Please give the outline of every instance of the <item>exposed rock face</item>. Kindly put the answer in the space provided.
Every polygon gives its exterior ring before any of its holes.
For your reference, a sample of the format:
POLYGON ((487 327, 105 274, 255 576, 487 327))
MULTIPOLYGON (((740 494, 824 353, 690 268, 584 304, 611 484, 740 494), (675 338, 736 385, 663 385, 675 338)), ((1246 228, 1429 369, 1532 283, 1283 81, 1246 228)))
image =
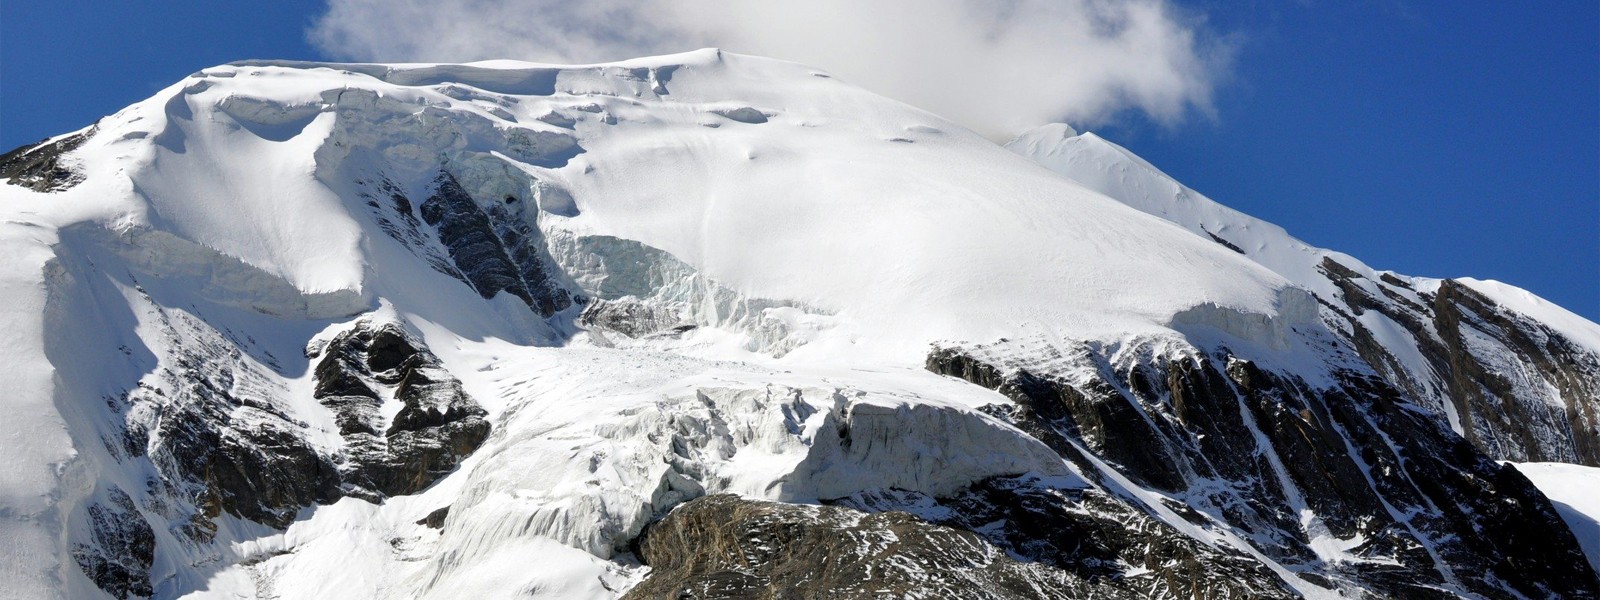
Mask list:
POLYGON ((19 147, 0 156, 0 178, 4 178, 8 183, 41 192, 58 192, 72 187, 83 181, 84 175, 64 156, 77 148, 95 132, 94 128, 63 137, 54 141, 44 140, 38 143, 19 147))
POLYGON ((1420 397, 1483 452, 1496 458, 1522 462, 1570 462, 1600 467, 1600 356, 1578 346, 1549 327, 1501 307, 1492 300, 1462 283, 1444 279, 1435 292, 1415 291, 1406 281, 1393 277, 1367 278, 1331 259, 1323 259, 1320 271, 1339 287, 1341 307, 1329 306, 1345 322, 1353 343, 1364 359, 1394 384, 1420 397), (1367 323, 1370 312, 1403 328, 1414 341, 1425 365, 1408 365, 1377 339, 1367 323), (1422 302, 1409 301, 1405 294, 1416 294, 1422 302))
POLYGON ((1194 355, 1118 362, 1087 349, 1076 355, 1044 359, 998 345, 966 350, 938 350, 929 357, 928 369, 999 390, 1018 404, 992 411, 1048 444, 1087 473, 1107 474, 1097 463, 1105 462, 1138 485, 1177 500, 1196 525, 1217 526, 1256 540, 1255 546, 1288 569, 1321 572, 1337 585, 1351 585, 1396 598, 1455 594, 1595 597, 1600 590, 1577 545, 1547 500, 1511 467, 1496 464, 1413 405, 1379 377, 1340 371, 1336 387, 1321 388, 1226 355, 1194 355))
POLYGON ((83 572, 103 590, 118 600, 151 596, 153 592, 150 580, 150 567, 154 561, 155 539, 153 530, 138 510, 131 497, 120 489, 112 487, 107 492, 104 500, 90 505, 86 510, 91 530, 91 541, 74 544, 73 556, 83 572))
POLYGON ((686 502, 644 532, 637 553, 652 569, 650 577, 629 593, 626 598, 857 598, 900 597, 1023 598, 1055 597, 1138 598, 1288 598, 1294 596, 1274 574, 1245 556, 1216 551, 1093 489, 1050 490, 1029 478, 994 478, 947 500, 906 492, 885 492, 843 499, 835 506, 794 505, 713 495, 686 502))
POLYGON ((161 379, 108 402, 121 411, 125 431, 106 445, 121 462, 149 462, 156 477, 134 495, 114 487, 85 509, 86 533, 74 539, 73 557, 86 575, 115 598, 149 597, 153 592, 151 576, 156 541, 152 525, 169 528, 180 539, 201 549, 219 534, 215 518, 227 514, 281 529, 288 526, 305 506, 330 503, 347 494, 378 502, 388 497, 418 492, 447 474, 484 441, 490 429, 483 410, 425 347, 394 324, 359 321, 318 348, 314 397, 332 412, 345 443, 344 452, 331 454, 310 441, 305 424, 280 409, 282 390, 256 363, 244 359, 234 343, 187 313, 159 314, 163 334, 177 354, 162 359, 161 379), (384 402, 399 403, 398 410, 385 412, 384 402))
POLYGON ((143 384, 117 401, 124 414, 123 461, 147 457, 159 475, 158 496, 163 497, 155 512, 181 525, 181 533, 196 540, 209 540, 214 530, 211 519, 224 513, 278 527, 286 526, 303 506, 336 500, 339 496, 339 476, 332 461, 307 439, 304 423, 284 412, 277 397, 287 393, 258 363, 246 359, 235 343, 186 312, 160 313, 161 330, 175 354, 163 358, 158 380, 143 384))
POLYGON ((357 180, 362 189, 360 193, 380 228, 390 237, 400 243, 427 263, 434 270, 452 277, 470 286, 466 278, 451 260, 447 249, 440 248, 422 228, 422 223, 416 213, 413 203, 400 186, 385 177, 374 180, 357 180))
POLYGON ((364 320, 334 337, 318 355, 314 396, 332 411, 346 445, 341 469, 345 493, 379 501, 385 497, 410 494, 421 490, 450 472, 486 439, 490 430, 485 411, 464 392, 459 381, 445 370, 434 355, 394 323, 376 324, 364 320), (382 408, 386 397, 401 404, 391 423, 385 423, 382 408))
POLYGON ((897 491, 863 494, 840 500, 839 504, 873 512, 896 510, 909 512, 936 524, 974 532, 1012 557, 1062 570, 1090 584, 1076 589, 1073 596, 1220 598, 1277 598, 1294 596, 1277 576, 1247 555, 1225 547, 1212 548, 1155 519, 1124 501, 1096 488, 1052 487, 1048 481, 1029 477, 998 477, 985 480, 951 497, 937 498, 897 491))
MULTIPOLYGON (((72 561, 106 593, 116 598, 147 597, 172 588, 171 573, 156 566, 156 544, 165 539, 164 552, 181 552, 174 560, 206 563, 229 558, 216 546, 233 534, 219 529, 220 517, 232 516, 275 528, 288 527, 306 506, 331 503, 348 493, 374 500, 419 490, 455 468, 489 433, 483 411, 425 348, 394 326, 373 326, 362 320, 328 345, 338 357, 318 365, 318 397, 326 399, 345 434, 376 424, 373 446, 382 452, 365 454, 346 448, 346 457, 318 444, 303 415, 295 413, 289 390, 275 371, 280 361, 252 340, 215 327, 200 316, 217 308, 164 308, 131 278, 129 292, 145 326, 144 346, 120 348, 103 361, 127 360, 141 377, 130 391, 102 398, 112 421, 105 423, 104 450, 109 459, 140 475, 143 484, 120 488, 107 484, 76 514, 70 540, 72 561), (399 407, 387 413, 375 401, 379 391, 399 407), (382 422, 381 414, 394 414, 393 424, 382 422), (352 463, 350 455, 370 460, 352 463)), ((85 276, 75 284, 87 288, 95 281, 85 276)))
MULTIPOLYGON (((420 207, 422 219, 437 229, 439 239, 446 247, 455 265, 474 289, 484 298, 490 298, 502 291, 512 294, 543 316, 549 316, 572 305, 572 296, 553 280, 554 273, 549 270, 547 252, 542 246, 542 235, 525 222, 511 217, 501 205, 495 205, 486 212, 450 173, 442 173, 435 181, 435 191, 420 207)), ((508 197, 507 203, 521 202, 516 197, 508 197)))
MULTIPOLYGON (((845 507, 797 505, 741 499, 731 495, 713 495, 686 502, 648 530, 639 542, 638 555, 652 567, 651 575, 623 598, 861 598, 906 597, 1008 599, 1054 597, 1148 598, 1139 588, 1150 583, 1141 578, 1118 578, 1094 566, 1074 568, 1014 556, 973 531, 937 525, 902 511, 867 513, 845 507)), ((1196 589, 1195 598, 1230 597, 1245 589, 1260 598, 1289 597, 1268 578, 1234 583, 1208 590, 1196 589)))
POLYGON ((199 528, 210 528, 204 520, 224 512, 278 527, 286 526, 302 506, 338 499, 338 476, 331 461, 308 443, 300 429, 273 419, 260 419, 250 426, 231 426, 232 398, 202 384, 193 388, 194 397, 201 401, 181 406, 161 419, 150 458, 170 472, 168 483, 189 490, 193 503, 201 509, 192 522, 199 528))

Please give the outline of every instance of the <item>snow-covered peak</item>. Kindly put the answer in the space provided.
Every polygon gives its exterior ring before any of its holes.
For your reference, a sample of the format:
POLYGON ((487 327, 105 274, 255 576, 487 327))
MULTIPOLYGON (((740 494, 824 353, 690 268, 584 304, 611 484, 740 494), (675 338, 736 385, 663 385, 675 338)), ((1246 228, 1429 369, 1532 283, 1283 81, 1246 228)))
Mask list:
MULTIPOLYGON (((456 65, 380 65, 250 61, 207 69, 103 121, 78 153, 90 178, 44 210, 91 205, 120 232, 148 230, 231 257, 308 295, 341 296, 326 310, 346 314, 384 299, 426 314, 405 272, 419 270, 372 241, 374 228, 361 187, 382 178, 417 199, 440 172, 450 172, 474 198, 565 198, 517 210, 546 231, 626 239, 664 252, 735 293, 785 302, 834 316, 809 346, 821 355, 885 354, 912 364, 933 339, 984 340, 1045 333, 1058 339, 1104 339, 1164 331, 1176 314, 1201 305, 1267 316, 1276 314, 1283 279, 1234 253, 1043 171, 955 124, 792 63, 704 50, 602 65, 560 66, 501 61, 456 65)), ((84 216, 75 212, 56 218, 25 217, 63 227, 84 216)), ((1066 140, 1071 128, 1058 126, 1042 131, 1066 140)), ((282 302, 261 302, 255 308, 280 313, 282 302)))
POLYGON ((1006 146, 1014 151, 1027 156, 1034 156, 1047 154, 1064 142, 1079 135, 1078 131, 1066 123, 1051 123, 1038 126, 1025 132, 1010 142, 1006 146))
MULTIPOLYGON (((1001 567, 1006 585, 963 585, 1064 596, 1179 595, 1205 587, 1224 597, 1332 597, 1329 585, 1384 596, 1587 590, 1588 571, 1564 565, 1579 553, 1533 490, 1486 459, 1600 461, 1589 440, 1600 357, 1569 350, 1551 328, 1591 335, 1593 328, 1495 284, 1401 278, 1299 242, 1280 229, 1207 200, 1116 145, 1058 123, 1027 133, 1007 150, 948 121, 791 63, 708 50, 607 64, 566 66, 513 62, 387 65, 250 61, 206 69, 85 130, 0 156, 0 293, 9 379, 0 431, 0 528, 13 543, 0 582, 28 597, 459 597, 614 597, 626 590, 671 589, 678 570, 643 547, 695 562, 726 547, 699 533, 671 541, 674 517, 744 528, 726 511, 818 502, 864 535, 820 534, 844 551, 738 530, 740 568, 772 569, 781 560, 865 552, 839 586, 907 566, 907 593, 949 597, 928 582, 1001 567), (945 543, 912 548, 938 524, 945 543), (1530 548, 1508 530, 1554 540, 1530 548), (902 561, 900 550, 928 553, 935 562, 902 561), (1445 420, 1477 445, 1446 435, 1445 420)), ((783 537, 819 523, 791 517, 763 521, 783 537)))

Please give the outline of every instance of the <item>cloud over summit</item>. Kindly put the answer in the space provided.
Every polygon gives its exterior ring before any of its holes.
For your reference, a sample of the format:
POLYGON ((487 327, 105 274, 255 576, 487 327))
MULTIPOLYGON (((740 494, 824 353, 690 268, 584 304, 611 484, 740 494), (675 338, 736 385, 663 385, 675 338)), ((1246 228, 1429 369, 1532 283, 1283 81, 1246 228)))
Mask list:
POLYGON ((711 46, 810 64, 856 84, 947 117, 992 136, 1007 135, 1044 122, 1065 119, 1081 125, 1103 123, 1124 110, 1138 110, 1161 122, 1176 123, 1194 111, 1209 111, 1214 84, 1227 68, 1228 48, 1208 39, 1202 25, 1181 15, 1166 0, 811 0, 806 2, 674 0, 329 0, 329 9, 309 33, 314 44, 331 55, 350 60, 448 62, 503 58, 558 63, 600 62, 711 46))

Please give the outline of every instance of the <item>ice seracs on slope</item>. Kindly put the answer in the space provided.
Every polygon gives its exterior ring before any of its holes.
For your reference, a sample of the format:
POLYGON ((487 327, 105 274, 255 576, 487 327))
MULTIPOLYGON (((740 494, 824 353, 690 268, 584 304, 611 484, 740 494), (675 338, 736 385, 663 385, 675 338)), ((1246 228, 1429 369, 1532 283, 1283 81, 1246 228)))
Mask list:
MULTIPOLYGON (((3 243, 19 257, 3 270, 9 340, 0 357, 18 370, 0 450, 11 463, 0 521, 14 544, 0 575, 27 597, 608 597, 662 593, 733 597, 805 582, 816 595, 874 597, 854 573, 885 573, 894 593, 1218 598, 1352 595, 1595 595, 1594 576, 1556 510, 1512 469, 1495 464, 1434 417, 1454 388, 1431 396, 1395 381, 1320 300, 1368 283, 1317 283, 1162 219, 1089 181, 1065 179, 948 122, 797 65, 710 50, 602 65, 558 66, 499 61, 454 66, 248 62, 206 69, 82 132, 9 154, 0 164, 3 243)), ((1585 325, 1495 322, 1488 306, 1452 321, 1502 345, 1470 355, 1520 361, 1532 351, 1516 339, 1585 325)), ((1562 369, 1574 354, 1546 353, 1562 369)))

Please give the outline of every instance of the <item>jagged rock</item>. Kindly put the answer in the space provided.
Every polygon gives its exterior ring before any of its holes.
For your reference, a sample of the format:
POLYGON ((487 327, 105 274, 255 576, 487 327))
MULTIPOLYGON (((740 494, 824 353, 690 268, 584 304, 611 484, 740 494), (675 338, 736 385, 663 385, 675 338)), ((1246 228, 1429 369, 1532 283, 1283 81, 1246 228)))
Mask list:
POLYGON ((111 596, 119 600, 148 597, 153 593, 150 577, 150 568, 153 563, 156 545, 154 531, 138 510, 131 497, 119 488, 112 487, 107 490, 104 501, 92 504, 86 509, 91 533, 91 543, 74 544, 73 556, 81 569, 95 584, 111 596))
POLYGON ((474 288, 485 298, 490 298, 500 291, 506 291, 521 298, 531 306, 533 301, 519 275, 517 269, 496 236, 487 216, 453 177, 446 173, 441 175, 436 182, 436 192, 421 204, 421 215, 427 223, 436 227, 441 241, 448 249, 451 257, 474 288))
POLYGON ((63 156, 75 150, 95 132, 94 127, 82 132, 65 136, 54 141, 46 140, 16 148, 0 156, 0 178, 4 178, 8 183, 41 192, 57 192, 68 189, 83 181, 84 174, 72 164, 63 160, 63 156))
POLYGON ((165 358, 170 367, 161 370, 161 386, 140 388, 130 395, 125 414, 125 444, 148 457, 157 470, 162 490, 179 500, 169 517, 187 522, 182 531, 198 540, 208 539, 214 527, 209 520, 224 513, 279 527, 288 525, 302 507, 340 498, 338 473, 331 460, 308 441, 303 425, 276 406, 269 396, 280 392, 255 365, 244 361, 230 340, 190 315, 178 312, 160 316, 163 335, 185 342, 172 344, 174 355, 165 358))
POLYGON ((207 519, 224 512, 278 527, 287 526, 302 506, 336 500, 339 496, 337 472, 330 461, 307 442, 300 431, 269 419, 263 419, 248 427, 230 426, 228 411, 216 403, 190 404, 162 419, 156 448, 151 454, 158 464, 167 465, 177 476, 169 479, 180 486, 197 485, 191 497, 207 519))
POLYGON ((415 213, 413 203, 399 186, 384 176, 375 181, 363 179, 356 181, 361 188, 358 193, 370 210, 380 229, 391 238, 403 245, 422 259, 436 271, 471 285, 449 257, 446 249, 441 249, 421 228, 422 222, 415 213))
POLYGON ((1209 231, 1204 231, 1212 240, 1237 253, 1242 254, 1247 254, 1244 250, 1232 242, 1209 231))
POLYGON ((1271 224, 1216 203, 1176 181, 1112 142, 1057 125, 1042 126, 1017 138, 1006 147, 1062 175, 1147 214, 1173 222, 1196 235, 1227 246, 1316 296, 1322 323, 1393 387, 1491 457, 1517 462, 1550 461, 1600 466, 1600 355, 1593 329, 1585 324, 1567 325, 1559 309, 1552 312, 1526 292, 1496 282, 1421 278, 1375 270, 1347 255, 1310 246, 1271 224))
POLYGON ((1115 597, 1250 598, 1286 598, 1295 595, 1271 572, 1246 554, 1209 547, 1096 488, 1054 489, 1031 477, 994 477, 978 483, 959 494, 946 498, 931 498, 918 494, 894 491, 863 494, 841 500, 839 504, 874 512, 890 510, 907 510, 939 525, 973 531, 1017 559, 1048 565, 1094 584, 1091 594, 1115 597))
POLYGON ((341 469, 345 492, 379 502, 385 497, 416 493, 449 473, 487 438, 490 429, 484 409, 465 393, 459 381, 440 365, 437 357, 393 323, 377 324, 364 320, 330 340, 322 349, 316 369, 317 384, 313 395, 333 412, 346 446, 346 460, 341 469), (391 423, 384 423, 381 410, 385 395, 402 404, 391 423))
POLYGON ((1452 412, 1463 436, 1488 455, 1504 460, 1572 462, 1600 467, 1600 357, 1583 349, 1550 328, 1499 307, 1493 300, 1461 283, 1443 279, 1435 293, 1420 295, 1426 304, 1411 301, 1397 290, 1413 291, 1403 280, 1390 276, 1372 280, 1331 259, 1323 259, 1319 271, 1339 288, 1342 307, 1328 304, 1334 315, 1347 322, 1352 344, 1369 364, 1393 384, 1440 408, 1442 421, 1452 412), (1371 310, 1403 327, 1416 342, 1416 348, 1426 363, 1426 373, 1414 373, 1362 323, 1360 317, 1371 310))
MULTIPOLYGON (((867 513, 839 506, 812 506, 743 499, 732 495, 711 495, 688 501, 648 528, 637 546, 638 556, 652 568, 650 575, 623 598, 863 598, 906 597, 998 599, 1060 597, 1146 598, 1138 587, 1149 582, 1117 578, 1105 572, 1070 570, 1012 555, 973 531, 937 525, 902 511, 867 513)), ((1256 597, 1288 597, 1268 578, 1256 597)), ((1195 598, 1224 597, 1233 590, 1218 587, 1216 595, 1195 588, 1195 598)))
POLYGON ((559 285, 555 278, 556 271, 544 245, 542 233, 528 222, 506 208, 521 201, 508 195, 505 202, 491 205, 487 212, 495 234, 500 240, 532 300, 530 305, 542 315, 548 316, 573 305, 571 295, 559 285))
POLYGON ((1385 595, 1410 597, 1436 595, 1442 590, 1489 596, 1597 597, 1600 589, 1574 538, 1546 499, 1509 466, 1498 465, 1403 398, 1401 393, 1376 376, 1340 371, 1336 387, 1321 389, 1229 356, 1194 355, 1153 368, 1147 363, 1118 368, 1089 350, 1072 358, 1102 375, 1085 383, 1019 368, 1029 357, 1010 355, 1004 342, 992 347, 962 350, 936 349, 928 358, 928 369, 999 390, 1018 404, 991 409, 1092 474, 1100 471, 1078 448, 1086 448, 1133 480, 1183 499, 1188 509, 1233 526, 1238 532, 1273 542, 1257 545, 1272 559, 1292 567, 1300 565, 1385 595), (1312 543, 1320 535, 1348 541, 1352 563, 1324 558, 1312 543), (1106 406, 1132 406, 1136 416, 1126 416, 1106 406))
POLYGON ((572 305, 571 295, 554 281, 540 234, 526 223, 511 217, 498 205, 487 212, 462 188, 453 175, 445 172, 436 179, 434 192, 420 207, 423 220, 437 229, 440 241, 446 246, 454 264, 482 297, 490 298, 503 291, 518 297, 539 314, 547 317, 572 305))
POLYGON ((1467 286, 1444 280, 1433 299, 1434 326, 1445 343, 1447 360, 1434 362, 1441 373, 1448 373, 1447 381, 1461 418, 1474 424, 1463 434, 1494 456, 1513 460, 1574 462, 1600 467, 1600 357, 1587 353, 1547 327, 1499 308, 1492 301, 1467 286), (1484 335, 1507 348, 1530 368, 1501 373, 1474 348, 1476 335, 1484 335), (1553 407, 1542 399, 1530 398, 1524 390, 1548 387, 1559 391, 1562 407, 1553 407), (1528 376, 1528 380, 1512 381, 1518 375, 1528 376))

